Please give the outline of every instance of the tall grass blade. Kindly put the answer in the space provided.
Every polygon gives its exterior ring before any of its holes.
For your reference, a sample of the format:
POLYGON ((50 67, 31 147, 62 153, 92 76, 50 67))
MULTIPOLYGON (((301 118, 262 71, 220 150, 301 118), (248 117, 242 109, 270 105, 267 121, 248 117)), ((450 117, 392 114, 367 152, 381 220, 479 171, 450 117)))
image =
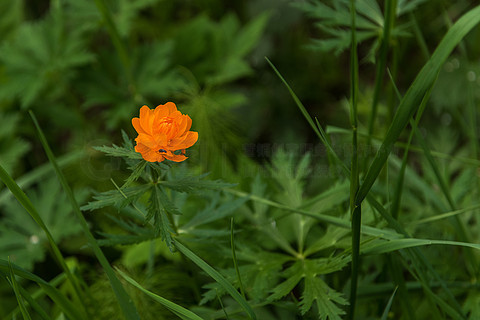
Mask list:
POLYGON ((393 292, 386 306, 382 315, 381 320, 386 320, 388 319, 388 315, 390 311, 396 292, 398 288, 399 287, 396 287, 393 292))
POLYGON ((220 273, 214 269, 203 260, 182 244, 177 240, 174 239, 174 244, 177 249, 189 259, 193 262, 210 276, 222 286, 240 305, 252 320, 257 318, 253 310, 247 301, 220 273))
POLYGON ((9 271, 10 275, 9 282, 13 289, 15 295, 21 312, 24 320, 31 320, 30 314, 28 312, 25 306, 22 295, 20 292, 19 286, 16 280, 11 263, 8 260, 9 266, 9 271))
POLYGON ((356 32, 356 11, 355 0, 350 0, 351 26, 351 41, 350 64, 350 87, 351 91, 350 112, 350 119, 352 130, 352 151, 351 164, 350 187, 350 204, 352 235, 352 242, 351 283, 350 290, 348 319, 355 319, 355 314, 358 276, 360 265, 360 246, 361 224, 361 217, 362 209, 360 205, 356 205, 355 200, 359 185, 358 145, 357 128, 358 124, 357 115, 358 79, 358 62, 356 32))
POLYGON ((53 166, 63 188, 71 204, 73 210, 81 226, 90 246, 105 272, 106 273, 121 309, 127 319, 140 319, 135 306, 132 300, 126 292, 99 246, 96 240, 93 236, 76 200, 70 187, 65 177, 59 167, 54 155, 50 148, 41 128, 38 123, 36 118, 32 111, 30 111, 30 115, 37 129, 40 140, 49 160, 53 166))
POLYGON ((480 22, 480 5, 466 13, 452 26, 446 34, 431 57, 419 73, 403 98, 400 104, 383 142, 367 172, 356 198, 356 203, 360 204, 366 196, 376 180, 386 161, 396 141, 416 110, 427 91, 434 83, 443 64, 453 50, 470 30, 480 22))
POLYGON ((119 269, 117 267, 116 270, 125 280, 138 289, 153 299, 161 304, 180 317, 184 319, 197 320, 204 320, 194 313, 189 310, 154 293, 146 289, 133 279, 119 269))
POLYGON ((236 271, 237 279, 239 282, 241 293, 244 298, 246 298, 244 289, 238 265, 236 256, 236 252, 234 236, 234 220, 235 219, 231 218, 231 239, 232 257, 233 261, 235 270, 236 271))

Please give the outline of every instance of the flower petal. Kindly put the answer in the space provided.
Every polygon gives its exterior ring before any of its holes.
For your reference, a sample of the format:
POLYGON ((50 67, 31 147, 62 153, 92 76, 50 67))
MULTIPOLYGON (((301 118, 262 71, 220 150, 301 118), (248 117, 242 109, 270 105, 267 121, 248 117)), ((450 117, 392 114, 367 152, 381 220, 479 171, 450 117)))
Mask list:
POLYGON ((198 132, 190 131, 189 130, 186 134, 180 137, 173 139, 172 140, 169 145, 173 150, 177 150, 189 148, 190 147, 197 142, 198 138, 198 132))
POLYGON ((164 105, 158 105, 155 109, 154 111, 154 115, 156 120, 157 121, 161 120, 163 117, 168 116, 169 112, 169 108, 164 105))
POLYGON ((137 144, 135 147, 135 151, 141 153, 143 159, 150 162, 160 162, 164 160, 164 157, 157 152, 153 150, 142 144, 137 144))
POLYGON ((181 136, 190 129, 192 122, 191 118, 187 115, 182 115, 181 120, 179 123, 178 130, 178 135, 181 136))
POLYGON ((163 105, 168 109, 169 112, 167 113, 171 114, 178 110, 177 109, 176 105, 172 102, 168 102, 163 105))
POLYGON ((162 155, 167 159, 176 162, 180 162, 185 160, 189 157, 187 157, 181 154, 177 155, 170 152, 170 154, 167 154, 169 153, 162 155))
POLYGON ((151 110, 148 106, 144 105, 140 110, 140 118, 139 118, 141 126, 146 133, 150 133, 152 132, 152 128, 154 117, 153 118, 154 112, 154 110, 151 110))
POLYGON ((140 120, 139 118, 133 118, 132 120, 132 124, 135 129, 136 130, 138 134, 146 134, 147 132, 143 129, 141 125, 140 120))

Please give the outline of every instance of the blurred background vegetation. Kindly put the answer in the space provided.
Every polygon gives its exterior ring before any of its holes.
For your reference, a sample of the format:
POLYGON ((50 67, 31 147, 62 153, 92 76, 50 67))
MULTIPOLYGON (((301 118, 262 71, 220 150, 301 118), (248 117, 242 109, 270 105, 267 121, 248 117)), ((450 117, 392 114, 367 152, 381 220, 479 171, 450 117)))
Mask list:
MULTIPOLYGON (((102 191, 111 189, 110 177, 117 181, 127 177, 123 163, 95 151, 91 146, 121 144, 121 129, 133 139, 136 135, 130 121, 145 103, 151 108, 172 100, 182 112, 191 115, 194 130, 199 132, 199 142, 188 153, 188 165, 199 172, 211 172, 211 177, 244 186, 249 185, 264 163, 270 163, 275 149, 282 147, 300 156, 310 150, 312 157, 311 162, 325 177, 310 182, 307 191, 314 193, 324 189, 336 177, 321 168, 328 168, 325 150, 294 105, 288 92, 264 59, 269 58, 287 80, 312 115, 316 116, 322 125, 349 129, 348 97, 349 85, 348 23, 349 15, 347 1, 235 0, 113 0, 97 1, 59 0, 0 0, 0 162, 29 194, 64 250, 78 257, 72 263, 87 269, 93 258, 79 249, 84 241, 69 214, 68 204, 51 172, 27 110, 34 111, 80 202, 88 200, 93 190, 102 191)), ((478 155, 478 144, 469 140, 480 135, 480 129, 471 113, 472 102, 477 110, 480 97, 480 28, 475 28, 449 59, 440 75, 421 125, 432 149, 450 155, 478 155)), ((390 66, 400 93, 404 92, 452 23, 477 2, 464 0, 399 1, 391 43, 390 66)), ((59 272, 48 253, 47 244, 38 227, 17 213, 22 210, 0 185, 0 257, 5 259, 8 253, 15 252, 16 263, 49 280, 59 272)), ((369 16, 368 10, 359 14, 360 97, 359 102, 360 130, 366 133, 375 79, 375 61, 382 30, 382 17, 369 16)), ((175 260, 160 268, 168 269, 169 281, 162 281, 161 269, 151 286, 167 286, 160 291, 175 301, 198 299, 183 277, 191 271, 174 269, 175 260), (188 293, 174 297, 168 295, 172 287, 188 293)), ((386 75, 383 94, 379 97, 378 118, 372 135, 381 137, 390 123, 396 102, 386 75)), ((105 249, 112 260, 123 256, 123 263, 133 268, 148 259, 132 260, 146 250, 137 248, 133 252, 121 253, 119 249, 105 249)), ((0 282, 0 316, 7 314, 16 302, 3 278, 0 282)), ((479 174, 471 165, 467 173, 445 159, 443 171, 450 181, 479 174)), ((332 134, 335 148, 347 161, 349 156, 349 135, 332 134)), ((82 270, 90 275, 98 300, 107 281, 91 270, 82 270)), ((110 222, 105 216, 86 214, 96 230, 109 229, 110 222)), ((413 166, 421 176, 432 176, 419 159, 413 157, 413 166)), ((104 308, 106 319, 111 310, 104 308)), ((383 0, 378 7, 383 13, 383 0)), ((150 310, 152 319, 157 312, 150 310)))

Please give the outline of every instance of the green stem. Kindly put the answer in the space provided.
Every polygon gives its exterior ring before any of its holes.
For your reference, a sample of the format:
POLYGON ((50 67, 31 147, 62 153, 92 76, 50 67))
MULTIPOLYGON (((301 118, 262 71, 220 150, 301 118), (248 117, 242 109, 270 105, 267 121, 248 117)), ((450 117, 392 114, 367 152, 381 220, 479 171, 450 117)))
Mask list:
POLYGON ((358 61, 357 50, 356 27, 355 17, 356 15, 355 0, 351 0, 351 52, 350 58, 351 96, 350 118, 352 129, 352 155, 351 164, 350 187, 350 207, 352 218, 352 253, 351 276, 350 307, 348 315, 348 319, 354 319, 355 315, 356 295, 359 269, 360 247, 361 221, 361 204, 354 203, 359 186, 358 153, 357 128, 358 124, 357 117, 358 78, 358 61))
POLYGON ((368 138, 367 145, 371 144, 370 143, 370 137, 373 133, 376 117, 377 115, 378 103, 382 87, 383 80, 387 62, 391 32, 395 18, 396 6, 396 0, 387 0, 385 6, 385 19, 383 33, 383 37, 381 42, 380 51, 380 55, 378 60, 376 64, 376 71, 374 92, 369 120, 368 133, 368 138))

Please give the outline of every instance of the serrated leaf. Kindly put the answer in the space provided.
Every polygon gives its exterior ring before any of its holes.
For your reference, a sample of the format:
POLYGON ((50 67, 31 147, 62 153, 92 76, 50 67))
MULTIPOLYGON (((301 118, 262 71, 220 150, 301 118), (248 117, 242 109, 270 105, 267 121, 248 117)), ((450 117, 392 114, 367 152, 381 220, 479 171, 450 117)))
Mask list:
POLYGON ((114 144, 111 147, 107 146, 94 146, 93 148, 98 151, 106 153, 108 156, 121 157, 125 157, 130 159, 134 159, 138 160, 142 158, 141 154, 136 152, 132 149, 128 149, 124 147, 118 146, 114 144))
POLYGON ((147 184, 121 189, 122 193, 115 189, 106 191, 93 196, 94 201, 87 202, 89 203, 81 207, 81 210, 87 210, 91 211, 109 206, 121 207, 126 205, 134 201, 143 195, 147 190, 151 188, 151 185, 147 184))
POLYGON ((5 65, 5 74, 9 80, 0 86, 0 97, 6 99, 19 98, 23 107, 31 106, 34 101, 41 96, 46 100, 54 100, 68 92, 66 88, 74 77, 77 68, 91 61, 94 57, 87 51, 81 30, 69 30, 60 18, 58 12, 52 11, 43 19, 35 23, 24 23, 13 38, 3 44, 0 50, 0 61, 5 65))
POLYGON ((341 320, 341 315, 345 314, 345 312, 337 306, 337 304, 344 305, 348 304, 347 300, 339 293, 330 288, 323 280, 318 277, 307 275, 305 279, 305 286, 300 304, 300 310, 302 314, 304 314, 311 309, 313 302, 316 302, 318 315, 317 314, 318 319, 325 320, 341 320))
POLYGON ((186 192, 188 193, 201 190, 217 190, 234 186, 234 184, 226 183, 222 181, 218 180, 201 180, 208 174, 204 174, 199 176, 181 176, 173 177, 168 181, 160 181, 159 184, 170 189, 181 192, 186 192))
POLYGON ((217 193, 216 196, 210 200, 206 208, 197 212, 197 214, 190 219, 187 223, 181 227, 185 230, 194 228, 198 226, 222 219, 232 215, 234 212, 236 210, 244 204, 248 199, 247 197, 239 198, 235 200, 231 201, 227 201, 223 204, 219 204, 220 197, 217 193))
POLYGON ((162 191, 158 185, 154 185, 150 196, 146 219, 147 222, 153 218, 153 222, 155 229, 155 233, 160 236, 163 241, 167 244, 171 251, 173 251, 173 243, 172 234, 175 233, 172 227, 166 211, 162 204, 161 195, 162 191))

